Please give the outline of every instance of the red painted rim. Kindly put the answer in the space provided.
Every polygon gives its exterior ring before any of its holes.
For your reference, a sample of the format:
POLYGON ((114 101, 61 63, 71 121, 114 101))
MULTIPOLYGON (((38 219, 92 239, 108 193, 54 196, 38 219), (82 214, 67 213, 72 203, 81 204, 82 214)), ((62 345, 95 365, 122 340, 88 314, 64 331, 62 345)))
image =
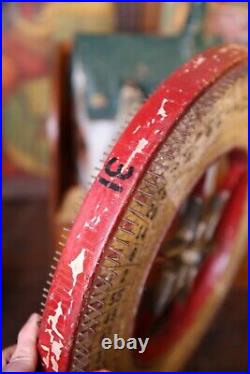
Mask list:
POLYGON ((162 83, 133 119, 109 155, 108 160, 114 160, 114 169, 121 163, 131 176, 127 179, 116 181, 115 177, 107 178, 104 167, 90 189, 81 207, 66 244, 54 275, 42 318, 38 344, 38 348, 46 371, 66 371, 69 367, 72 346, 79 320, 79 314, 82 309, 84 296, 89 286, 97 264, 104 247, 114 230, 130 199, 148 164, 177 121, 187 110, 194 101, 212 84, 229 70, 247 58, 246 50, 238 46, 231 45, 210 49, 196 56, 177 70, 162 83), (82 268, 72 270, 76 259, 82 259, 82 268), (133 159, 133 170, 129 168, 133 159))

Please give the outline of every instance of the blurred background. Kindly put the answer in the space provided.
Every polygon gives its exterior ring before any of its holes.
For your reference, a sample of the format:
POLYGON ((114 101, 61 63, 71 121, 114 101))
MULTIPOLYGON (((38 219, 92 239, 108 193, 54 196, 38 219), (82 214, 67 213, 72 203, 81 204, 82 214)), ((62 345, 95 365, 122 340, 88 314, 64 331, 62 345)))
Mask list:
MULTIPOLYGON (((247 45, 248 33, 248 8, 246 2, 212 2, 192 4, 188 2, 102 3, 10 2, 3 4, 3 45, 2 49, 3 105, 3 339, 4 346, 14 343, 19 328, 31 312, 38 311, 43 287, 47 276, 50 261, 57 244, 60 228, 71 221, 74 216, 75 201, 85 193, 89 177, 93 172, 97 161, 113 134, 133 110, 137 109, 143 99, 162 78, 158 72, 162 68, 165 75, 195 53, 209 46, 223 42, 234 42, 247 45), (127 51, 143 56, 144 51, 153 50, 151 46, 159 42, 164 59, 161 66, 151 75, 154 58, 147 64, 139 60, 134 73, 116 86, 105 82, 95 81, 94 77, 101 73, 108 77, 109 72, 109 59, 114 62, 118 81, 121 65, 129 65, 128 53, 116 63, 115 52, 121 55, 117 34, 126 33, 127 51), (79 34, 84 34, 83 38, 75 36, 79 34), (147 84, 137 84, 140 80, 147 84)), ((195 354, 184 369, 196 371, 247 371, 247 262, 246 260, 223 307, 195 354)))

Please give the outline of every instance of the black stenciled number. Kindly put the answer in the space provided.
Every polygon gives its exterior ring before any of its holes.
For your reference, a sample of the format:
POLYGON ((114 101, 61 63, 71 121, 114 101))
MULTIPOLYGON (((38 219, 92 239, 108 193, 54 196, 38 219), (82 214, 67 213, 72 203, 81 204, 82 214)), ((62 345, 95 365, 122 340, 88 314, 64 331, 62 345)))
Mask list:
MULTIPOLYGON (((118 160, 117 157, 114 157, 108 161, 105 167, 105 173, 109 176, 118 178, 122 180, 125 180, 131 177, 134 171, 134 167, 133 166, 129 167, 128 171, 126 173, 122 173, 122 170, 124 166, 123 164, 119 164, 116 169, 117 170, 112 170, 111 168, 114 163, 118 160)), ((122 192, 123 188, 121 185, 110 181, 102 177, 99 177, 99 182, 108 188, 118 192, 122 192)))

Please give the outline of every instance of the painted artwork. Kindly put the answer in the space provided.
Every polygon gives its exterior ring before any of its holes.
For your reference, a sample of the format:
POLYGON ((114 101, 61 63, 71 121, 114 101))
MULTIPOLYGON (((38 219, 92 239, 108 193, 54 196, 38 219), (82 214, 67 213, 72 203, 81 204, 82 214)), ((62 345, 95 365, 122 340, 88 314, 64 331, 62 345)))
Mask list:
POLYGON ((4 3, 3 8, 3 122, 4 146, 3 159, 4 175, 34 174, 40 176, 47 176, 49 172, 49 143, 46 128, 50 110, 51 80, 54 57, 57 51, 57 45, 63 41, 70 41, 77 32, 110 32, 114 30, 114 8, 113 3, 31 3, 24 3, 4 3))

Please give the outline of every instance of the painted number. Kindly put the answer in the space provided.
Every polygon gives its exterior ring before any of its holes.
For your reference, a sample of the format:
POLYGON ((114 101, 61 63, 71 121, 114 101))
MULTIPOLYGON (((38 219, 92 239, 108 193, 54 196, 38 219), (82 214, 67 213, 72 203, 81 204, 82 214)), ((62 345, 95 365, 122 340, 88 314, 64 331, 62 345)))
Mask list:
MULTIPOLYGON (((114 157, 108 161, 105 167, 105 172, 107 175, 111 177, 115 177, 121 180, 125 180, 129 178, 133 175, 134 169, 132 165, 126 172, 122 172, 124 166, 123 164, 119 164, 116 168, 117 169, 113 168, 113 166, 117 161, 117 159, 118 158, 114 157)), ((117 192, 122 192, 123 188, 120 184, 114 182, 107 179, 103 177, 99 177, 99 182, 106 187, 111 189, 117 192)))

